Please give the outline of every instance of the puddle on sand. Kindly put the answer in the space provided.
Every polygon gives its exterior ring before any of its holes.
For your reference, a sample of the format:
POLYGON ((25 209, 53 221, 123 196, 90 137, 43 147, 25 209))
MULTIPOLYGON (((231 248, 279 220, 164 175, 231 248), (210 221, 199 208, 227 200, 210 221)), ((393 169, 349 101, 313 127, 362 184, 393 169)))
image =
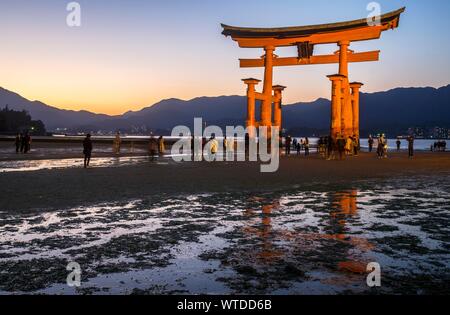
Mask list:
MULTIPOLYGON (((36 160, 24 160, 4 161, 0 161, 0 173, 5 172, 27 172, 48 169, 82 168, 84 161, 82 158, 71 158, 69 159, 58 159, 36 160)), ((132 165, 152 161, 153 163, 162 164, 167 164, 168 160, 168 156, 161 158, 157 158, 153 161, 147 156, 134 156, 130 157, 114 157, 92 158, 90 162, 90 168, 109 167, 118 167, 132 165)))
POLYGON ((337 189, 333 187, 254 194, 223 193, 179 196, 175 195, 148 196, 139 200, 114 202, 52 212, 14 215, 0 212, 0 294, 23 293, 68 294, 134 294, 177 293, 188 294, 219 293, 286 294, 388 293, 402 294, 450 293, 450 178, 435 180, 426 179, 412 181, 404 180, 374 183, 369 181, 355 183, 353 189, 337 189), (375 289, 367 288, 365 267, 370 262, 378 262, 382 269, 382 287, 375 289), (78 289, 66 286, 66 265, 72 261, 79 263, 82 269, 82 285, 78 289))

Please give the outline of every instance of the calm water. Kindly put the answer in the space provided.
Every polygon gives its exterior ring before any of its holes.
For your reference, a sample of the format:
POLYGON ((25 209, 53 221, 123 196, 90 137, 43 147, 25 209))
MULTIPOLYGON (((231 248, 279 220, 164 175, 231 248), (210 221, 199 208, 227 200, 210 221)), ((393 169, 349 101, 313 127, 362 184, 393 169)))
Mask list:
POLYGON ((65 210, 24 214, 0 213, 0 294, 23 293, 78 294, 181 293, 192 294, 211 293, 312 294, 358 293, 392 293, 401 294, 450 293, 450 178, 424 178, 355 182, 352 187, 344 187, 321 185, 305 187, 294 187, 289 191, 256 194, 242 193, 220 193, 216 194, 144 196, 137 200, 119 200, 104 204, 93 204, 65 210), (372 289, 367 287, 365 270, 368 262, 378 262, 382 269, 382 288, 372 289), (72 261, 79 263, 82 269, 82 285, 78 288, 71 288, 65 284, 68 273, 65 266, 72 261))
MULTIPOLYGON (((422 151, 430 151, 430 147, 434 144, 436 140, 430 140, 416 139, 414 143, 415 150, 422 151)), ((395 150, 398 148, 397 147, 396 143, 397 139, 388 139, 388 146, 390 150, 395 150)), ((361 139, 360 142, 361 142, 361 146, 363 150, 367 150, 368 148, 368 139, 361 139)), ((401 150, 408 150, 408 142, 405 140, 401 140, 401 150)), ((316 145, 319 139, 317 138, 309 138, 311 144, 316 145)), ((450 146, 450 140, 447 140, 447 150, 450 146)), ((299 140, 305 138, 296 138, 299 140)))
MULTIPOLYGON (((73 158, 69 159, 59 159, 37 160, 26 160, 4 161, 0 161, 0 173, 5 172, 27 172, 48 169, 82 168, 84 164, 84 160, 81 158, 73 158)), ((118 167, 147 162, 151 159, 146 156, 137 156, 133 157, 109 157, 91 158, 90 167, 118 167)), ((162 161, 157 163, 164 162, 162 161)))

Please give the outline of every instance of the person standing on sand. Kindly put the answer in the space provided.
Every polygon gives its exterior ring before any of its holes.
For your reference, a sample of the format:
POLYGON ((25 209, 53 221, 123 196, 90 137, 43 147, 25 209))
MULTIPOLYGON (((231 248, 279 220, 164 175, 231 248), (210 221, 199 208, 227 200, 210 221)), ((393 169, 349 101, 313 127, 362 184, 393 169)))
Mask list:
POLYGON ((245 151, 244 153, 246 158, 246 160, 249 155, 250 140, 250 136, 249 133, 245 133, 244 142, 245 147, 245 151))
POLYGON ((381 154, 380 158, 387 158, 388 156, 387 157, 388 147, 388 143, 385 134, 382 134, 380 139, 381 147, 381 154))
POLYGON ((337 139, 337 144, 339 155, 339 159, 342 160, 345 158, 345 154, 346 140, 342 135, 339 135, 337 139))
POLYGON ((115 138, 113 142, 113 150, 115 154, 120 154, 121 146, 121 141, 120 132, 117 132, 115 138))
POLYGON ((336 134, 335 137, 330 136, 328 137, 327 160, 332 160, 336 159, 336 154, 338 151, 338 143, 337 145, 338 134, 336 134))
POLYGON ((27 139, 26 138, 27 132, 25 132, 25 134, 21 137, 20 152, 22 153, 26 153, 26 147, 27 147, 26 143, 27 139))
POLYGON ((291 136, 287 136, 285 140, 285 144, 286 154, 288 156, 290 155, 292 140, 291 136))
POLYGON ((401 141, 399 137, 398 137, 396 142, 397 150, 398 151, 400 151, 401 147, 401 141))
POLYGON ((304 143, 305 152, 305 156, 309 156, 309 141, 308 137, 306 137, 304 143))
POLYGON ((353 142, 351 137, 350 136, 344 141, 346 141, 345 144, 345 153, 347 156, 351 155, 353 142))
POLYGON ((15 143, 16 153, 17 155, 20 151, 21 144, 22 138, 22 133, 18 133, 15 138, 15 143))
POLYGON ((372 135, 370 135, 368 140, 369 148, 369 152, 370 154, 373 150, 374 139, 373 139, 372 135))
POLYGON ((157 141, 153 135, 154 134, 151 134, 148 147, 150 156, 152 156, 151 157, 153 161, 157 152, 158 147, 157 142, 157 141))
POLYGON ((84 163, 84 168, 88 168, 90 163, 91 156, 93 148, 91 137, 90 133, 89 135, 88 133, 83 141, 83 145, 84 163))
POLYGON ((411 134, 411 136, 409 136, 407 140, 408 142, 408 154, 409 158, 413 158, 414 154, 414 138, 411 134))
POLYGON ((210 144, 210 152, 213 158, 214 160, 215 158, 219 148, 219 144, 215 137, 215 135, 212 135, 209 142, 210 144))
POLYGON ((158 139, 158 145, 159 155, 164 155, 165 151, 165 145, 163 136, 160 136, 158 139))
POLYGON ((195 137, 196 136, 192 135, 190 140, 191 148, 191 156, 193 162, 195 159, 196 152, 195 151, 195 137))
POLYGON ((354 135, 353 134, 352 140, 353 148, 353 152, 354 156, 358 156, 359 148, 359 142, 356 136, 354 135))
POLYGON ((31 137, 28 132, 26 132, 22 142, 23 148, 23 153, 25 154, 29 152, 30 152, 31 148, 31 137))
POLYGON ((234 138, 228 139, 229 138, 225 138, 226 140, 225 153, 229 160, 232 160, 234 156, 234 148, 235 142, 234 138))
POLYGON ((223 146, 223 154, 226 159, 226 155, 228 146, 228 140, 226 136, 223 139, 222 148, 223 146))
POLYGON ((380 134, 377 139, 377 154, 378 158, 382 158, 383 150, 383 144, 382 137, 380 134))

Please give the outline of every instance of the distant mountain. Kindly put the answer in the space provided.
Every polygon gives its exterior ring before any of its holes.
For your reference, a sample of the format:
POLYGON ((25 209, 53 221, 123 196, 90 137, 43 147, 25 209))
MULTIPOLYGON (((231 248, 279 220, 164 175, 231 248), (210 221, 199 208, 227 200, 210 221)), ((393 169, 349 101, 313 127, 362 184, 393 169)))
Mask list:
POLYGON ((94 124, 98 122, 112 117, 106 115, 96 114, 86 111, 80 111, 64 110, 53 107, 38 101, 31 101, 23 97, 16 93, 7 90, 0 87, 0 108, 4 108, 7 104, 10 109, 17 110, 26 110, 31 115, 33 119, 43 121, 48 130, 53 130, 59 127, 71 128, 75 128, 83 124, 94 124))
MULTIPOLYGON (((246 114, 246 98, 242 96, 201 97, 186 101, 175 99, 167 99, 138 111, 131 111, 119 116, 99 115, 84 111, 78 112, 58 109, 36 101, 32 102, 15 93, 0 88, 0 108, 7 104, 12 109, 25 109, 31 114, 33 118, 43 120, 49 130, 59 127, 64 127, 80 130, 154 130, 170 132, 175 125, 184 125, 192 127, 194 117, 201 117, 209 125, 217 125, 222 126, 243 124, 246 114)), ((414 126, 429 127, 438 126, 450 128, 450 85, 438 89, 432 88, 399 88, 383 92, 361 94, 361 128, 363 134, 372 133, 381 131, 391 134, 403 133, 408 128, 414 126)), ((329 128, 330 112, 330 100, 320 98, 313 102, 305 103, 297 103, 284 106, 283 111, 284 127, 290 130, 292 134, 310 135, 315 134, 326 134, 329 128)))

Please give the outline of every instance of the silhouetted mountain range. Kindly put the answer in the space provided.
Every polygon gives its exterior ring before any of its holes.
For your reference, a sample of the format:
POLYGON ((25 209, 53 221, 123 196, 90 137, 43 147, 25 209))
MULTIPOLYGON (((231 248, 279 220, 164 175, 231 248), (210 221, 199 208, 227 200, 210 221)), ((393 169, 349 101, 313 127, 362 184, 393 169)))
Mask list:
MULTIPOLYGON (((37 101, 30 101, 13 92, 0 88, 0 107, 7 105, 12 109, 28 111, 34 119, 42 120, 49 131, 58 128, 67 128, 80 131, 107 130, 137 131, 152 130, 165 131, 169 133, 172 128, 177 125, 192 126, 194 117, 201 117, 209 125, 217 125, 222 126, 243 124, 246 114, 246 98, 242 96, 201 97, 186 101, 175 99, 167 99, 139 111, 129 112, 119 116, 112 116, 91 113, 86 111, 72 111, 59 109, 37 101)), ((439 88, 398 88, 383 92, 361 94, 361 128, 363 134, 382 131, 392 135, 403 133, 410 127, 450 127, 450 85, 439 88)), ((330 116, 330 100, 320 98, 313 102, 292 104, 284 106, 283 113, 284 125, 294 135, 300 135, 327 134, 330 116)))

